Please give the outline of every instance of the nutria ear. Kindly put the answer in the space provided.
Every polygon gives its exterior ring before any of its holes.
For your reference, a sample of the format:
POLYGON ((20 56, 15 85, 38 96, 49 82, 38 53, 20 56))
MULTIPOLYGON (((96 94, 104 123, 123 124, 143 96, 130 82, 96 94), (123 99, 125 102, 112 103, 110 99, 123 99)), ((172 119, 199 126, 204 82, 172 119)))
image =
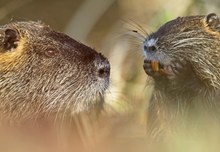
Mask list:
POLYGON ((205 18, 205 21, 208 26, 213 30, 216 31, 220 31, 220 20, 218 16, 214 13, 212 13, 208 14, 205 18))
POLYGON ((18 42, 20 38, 19 39, 19 34, 17 30, 8 28, 9 29, 5 29, 4 33, 3 44, 5 50, 9 50, 13 49, 17 47, 17 42, 18 42))

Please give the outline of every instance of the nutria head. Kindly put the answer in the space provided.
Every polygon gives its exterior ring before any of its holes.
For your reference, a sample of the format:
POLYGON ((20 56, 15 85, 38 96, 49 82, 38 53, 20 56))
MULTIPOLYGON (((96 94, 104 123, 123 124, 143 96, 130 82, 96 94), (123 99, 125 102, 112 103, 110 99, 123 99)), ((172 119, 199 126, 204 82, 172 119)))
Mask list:
POLYGON ((146 73, 151 76, 155 79, 156 84, 161 84, 160 87, 165 86, 165 89, 169 88, 173 88, 173 90, 186 91, 186 92, 193 91, 198 92, 201 88, 212 89, 220 88, 220 72, 219 68, 220 66, 219 62, 220 56, 220 20, 216 14, 213 13, 205 16, 196 16, 180 17, 167 23, 159 28, 157 31, 151 34, 145 39, 143 47, 145 58, 144 68, 146 73))
POLYGON ((40 22, 26 21, 28 22, 14 22, 1 26, 0 27, 0 109, 0 113, 14 115, 24 115, 28 117, 37 114, 47 112, 56 112, 64 110, 75 112, 85 111, 97 104, 101 104, 104 93, 109 84, 110 66, 108 60, 102 55, 93 49, 78 42, 66 35, 55 31, 48 26, 40 22))

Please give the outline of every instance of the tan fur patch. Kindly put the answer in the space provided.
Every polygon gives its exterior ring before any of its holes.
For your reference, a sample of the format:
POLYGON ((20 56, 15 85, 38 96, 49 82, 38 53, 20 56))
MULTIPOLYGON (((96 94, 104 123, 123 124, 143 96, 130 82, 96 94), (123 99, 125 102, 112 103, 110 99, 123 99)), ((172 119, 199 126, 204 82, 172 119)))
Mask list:
POLYGON ((11 70, 12 68, 16 68, 17 65, 18 67, 20 62, 20 64, 22 63, 21 59, 22 55, 25 50, 25 47, 27 43, 27 39, 24 37, 23 37, 19 40, 17 48, 13 50, 8 52, 0 53, 0 64, 3 65, 2 70, 11 70))
POLYGON ((208 25, 205 20, 206 19, 202 19, 201 22, 204 26, 204 28, 205 32, 209 33, 213 35, 218 38, 220 38, 220 33, 212 30, 213 29, 210 29, 208 25))

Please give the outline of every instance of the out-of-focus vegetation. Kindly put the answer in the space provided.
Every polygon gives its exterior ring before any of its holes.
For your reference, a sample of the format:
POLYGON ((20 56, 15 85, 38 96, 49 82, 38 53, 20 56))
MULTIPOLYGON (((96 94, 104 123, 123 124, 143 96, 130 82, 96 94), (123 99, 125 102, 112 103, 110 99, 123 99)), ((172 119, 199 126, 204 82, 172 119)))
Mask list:
MULTIPOLYGON (((95 133, 102 137, 108 134, 110 138, 116 138, 111 136, 117 136, 120 144, 124 146, 121 142, 122 136, 131 139, 144 137, 145 133, 146 111, 152 88, 150 81, 142 69, 143 59, 141 46, 142 40, 128 37, 129 30, 137 30, 143 33, 138 25, 141 25, 148 33, 152 32, 162 24, 170 20, 179 16, 205 14, 212 12, 219 14, 220 1, 216 0, 139 0, 51 0, 0 0, 0 23, 3 24, 10 22, 12 20, 41 20, 55 29, 66 33, 76 39, 94 48, 108 57, 111 64, 111 85, 107 92, 106 103, 107 101, 107 112, 110 117, 108 121, 108 126, 106 126, 106 117, 104 117, 95 133)), ((129 151, 135 151, 141 149, 140 144, 145 145, 143 140, 140 139, 129 151)), ((175 144, 177 151, 184 151, 184 148, 179 150, 180 139, 176 137, 175 144)), ((110 147, 115 151, 112 144, 110 147)), ((194 151, 202 150, 199 148, 194 151)), ((103 137, 102 140, 107 139, 103 137)))

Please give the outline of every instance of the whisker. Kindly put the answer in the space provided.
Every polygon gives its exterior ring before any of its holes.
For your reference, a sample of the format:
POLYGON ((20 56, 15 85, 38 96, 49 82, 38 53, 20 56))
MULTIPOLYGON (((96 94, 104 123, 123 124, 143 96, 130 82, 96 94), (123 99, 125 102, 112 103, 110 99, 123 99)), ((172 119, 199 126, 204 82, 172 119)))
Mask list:
POLYGON ((122 34, 122 38, 128 38, 126 39, 130 38, 140 40, 138 41, 143 42, 144 41, 146 37, 137 32, 133 32, 132 30, 129 30, 127 31, 122 34))
MULTIPOLYGON (((213 41, 213 40, 206 38, 188 38, 180 40, 176 41, 173 41, 172 44, 174 44, 173 47, 177 47, 178 46, 181 44, 185 43, 191 45, 191 44, 200 43, 203 44, 205 42, 202 43, 201 40, 212 41, 213 41)), ((179 37, 175 38, 178 39, 178 38, 179 37)))
POLYGON ((134 33, 136 30, 139 34, 139 30, 145 37, 149 36, 148 32, 139 24, 135 21, 131 19, 128 19, 128 21, 124 20, 124 22, 131 26, 133 29, 134 27, 134 33))

